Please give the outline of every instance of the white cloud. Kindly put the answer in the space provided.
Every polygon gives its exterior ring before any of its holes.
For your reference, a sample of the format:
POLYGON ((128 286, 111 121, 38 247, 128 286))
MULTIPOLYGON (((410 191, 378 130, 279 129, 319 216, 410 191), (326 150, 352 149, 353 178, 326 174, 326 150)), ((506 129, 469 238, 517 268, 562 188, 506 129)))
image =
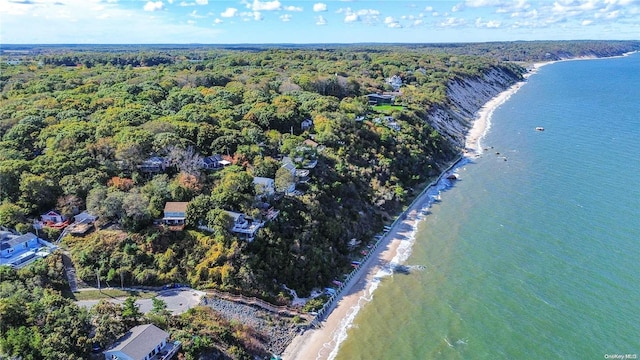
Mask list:
POLYGON ((254 11, 253 13, 253 17, 255 21, 259 21, 263 20, 263 17, 261 13, 257 11, 254 11))
POLYGON ((350 13, 346 15, 344 19, 344 22, 350 23, 352 22, 356 22, 360 20, 357 14, 353 13, 350 13))
POLYGON ((314 24, 319 25, 326 25, 327 23, 326 19, 322 16, 318 16, 316 19, 316 23, 314 24))
POLYGON ((224 22, 222 19, 217 18, 215 19, 214 20, 214 24, 220 24, 224 22))
POLYGON ((292 12, 299 12, 303 11, 303 8, 301 7, 291 6, 287 6, 283 8, 285 9, 284 10, 292 12))
POLYGON ((313 6, 313 11, 316 12, 322 12, 327 11, 327 5, 324 3, 315 3, 313 6))
POLYGON ((389 16, 384 19, 384 23, 387 27, 394 28, 400 28, 402 27, 397 20, 390 16, 389 16))
POLYGON ((187 20, 187 24, 189 25, 193 25, 196 24, 196 21, 192 20, 187 20))
POLYGON ((280 16, 280 20, 284 22, 287 22, 291 20, 292 16, 289 14, 284 14, 280 16))
POLYGON ((433 11, 433 7, 432 6, 428 6, 424 8, 424 11, 428 12, 432 12, 433 11))
POLYGON ((226 18, 228 18, 236 16, 238 9, 234 8, 227 8, 224 12, 220 13, 220 16, 226 18))
POLYGON ((192 11, 189 15, 190 17, 197 18, 204 18, 205 16, 197 14, 197 11, 196 10, 192 11))
POLYGON ((452 12, 456 12, 464 10, 465 6, 463 3, 461 3, 453 6, 451 10, 452 12))
POLYGON ((586 26, 590 25, 594 22, 591 20, 583 20, 581 24, 581 25, 586 26))
POLYGON ((463 18, 449 17, 446 20, 438 24, 441 27, 446 27, 450 28, 454 27, 458 27, 466 25, 466 21, 463 18))
POLYGON ((501 24, 501 22, 493 20, 487 21, 482 21, 482 18, 477 18, 476 21, 476 27, 483 28, 499 28, 501 24))
POLYGON ((251 9, 255 11, 269 11, 280 10, 281 8, 281 4, 279 0, 267 1, 254 0, 253 5, 252 3, 251 9))
POLYGON ((162 1, 158 1, 154 2, 153 1, 149 1, 144 5, 144 9, 145 11, 149 11, 151 12, 161 10, 163 9, 164 5, 162 1))
POLYGON ((208 26, 190 25, 187 18, 182 21, 170 22, 167 17, 151 14, 149 10, 159 10, 159 3, 163 3, 161 10, 166 10, 169 5, 167 0, 147 1, 122 1, 118 2, 101 0, 59 0, 65 6, 57 5, 52 0, 42 1, 32 0, 36 5, 10 3, 8 0, 0 0, 0 16, 2 23, 2 43, 118 43, 124 40, 131 43, 159 43, 166 42, 179 43, 187 40, 195 42, 205 42, 219 39, 220 31, 208 26), (26 12, 22 15, 13 14, 13 5, 26 12), (147 3, 151 3, 145 11, 145 9, 147 3))
POLYGON ((413 26, 418 26, 423 24, 425 22, 421 19, 418 19, 413 22, 413 26))
POLYGON ((503 0, 467 0, 465 3, 466 6, 471 7, 477 8, 478 7, 499 6, 503 5, 508 2, 506 2, 503 0))
POLYGON ((377 10, 373 9, 360 9, 362 10, 358 10, 357 14, 360 16, 376 16, 380 14, 381 13, 377 10))
POLYGON ((201 5, 206 5, 208 4, 208 0, 195 0, 196 4, 201 5))

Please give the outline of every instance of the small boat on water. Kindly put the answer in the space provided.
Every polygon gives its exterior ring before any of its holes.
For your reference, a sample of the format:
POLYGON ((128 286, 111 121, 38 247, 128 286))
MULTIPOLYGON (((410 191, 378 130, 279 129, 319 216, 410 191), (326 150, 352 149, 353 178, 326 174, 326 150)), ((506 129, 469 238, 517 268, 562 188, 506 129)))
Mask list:
POLYGON ((544 131, 545 130, 544 127, 536 127, 535 130, 538 131, 544 131))
POLYGON ((457 180, 458 178, 456 174, 449 174, 451 175, 447 176, 447 179, 450 180, 457 180))

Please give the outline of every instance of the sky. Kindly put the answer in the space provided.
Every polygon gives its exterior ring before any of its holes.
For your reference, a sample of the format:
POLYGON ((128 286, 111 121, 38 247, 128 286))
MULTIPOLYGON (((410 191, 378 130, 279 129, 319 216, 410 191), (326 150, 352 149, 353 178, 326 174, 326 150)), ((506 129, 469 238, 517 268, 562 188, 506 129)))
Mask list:
POLYGON ((428 1, 380 0, 376 1, 340 0, 325 1, 249 0, 0 0, 0 44, 48 44, 266 44, 289 43, 423 43, 537 40, 615 39, 640 40, 640 0, 442 0, 428 1))

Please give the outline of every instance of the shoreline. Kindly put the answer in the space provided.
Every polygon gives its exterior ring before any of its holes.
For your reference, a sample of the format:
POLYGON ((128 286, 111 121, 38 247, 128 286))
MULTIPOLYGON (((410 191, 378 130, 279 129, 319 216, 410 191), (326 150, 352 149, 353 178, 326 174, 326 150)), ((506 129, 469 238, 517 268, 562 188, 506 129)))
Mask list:
MULTIPOLYGON (((402 264, 410 255, 417 225, 426 208, 433 200, 432 196, 436 195, 444 188, 439 186, 443 179, 461 166, 482 155, 483 151, 481 142, 491 127, 491 118, 494 111, 503 104, 525 84, 528 78, 537 73, 540 68, 547 65, 566 61, 602 59, 599 57, 579 57, 567 59, 531 63, 527 65, 528 71, 523 75, 523 79, 498 94, 483 105, 475 114, 472 126, 467 133, 464 148, 460 158, 439 175, 437 180, 429 184, 407 209, 398 216, 398 220, 383 239, 370 258, 361 265, 362 269, 345 286, 344 292, 329 309, 329 316, 320 322, 320 328, 310 329, 295 337, 282 355, 282 360, 333 359, 337 356, 340 345, 347 337, 347 333, 362 306, 371 301, 373 293, 378 286, 382 277, 390 275, 389 264, 402 264)), ((638 51, 616 56, 622 57, 634 54, 638 51)))
POLYGON ((283 360, 334 359, 341 343, 346 339, 348 330, 357 314, 363 305, 371 301, 373 293, 380 283, 381 279, 392 274, 391 266, 402 264, 410 255, 418 222, 425 214, 426 207, 434 201, 434 196, 449 185, 442 182, 446 181, 446 175, 452 173, 461 163, 465 163, 466 157, 460 156, 447 167, 436 180, 430 183, 398 217, 369 258, 361 264, 361 268, 344 287, 344 292, 328 310, 329 315, 321 321, 319 328, 306 330, 303 334, 296 336, 282 355, 283 360))
POLYGON ((447 186, 442 184, 444 178, 463 164, 482 154, 481 141, 490 129, 490 120, 494 111, 503 104, 525 84, 527 79, 538 71, 541 67, 556 61, 533 63, 530 70, 524 74, 524 80, 517 82, 488 101, 476 112, 472 126, 467 133, 463 153, 434 181, 427 186, 423 191, 398 218, 369 259, 361 265, 363 267, 345 287, 343 294, 329 310, 329 315, 320 322, 320 328, 310 329, 295 337, 282 354, 282 360, 335 359, 341 343, 346 339, 349 328, 362 306, 371 301, 373 293, 378 286, 382 277, 390 275, 389 264, 402 264, 410 255, 416 229, 425 209, 433 201, 433 197, 447 186))

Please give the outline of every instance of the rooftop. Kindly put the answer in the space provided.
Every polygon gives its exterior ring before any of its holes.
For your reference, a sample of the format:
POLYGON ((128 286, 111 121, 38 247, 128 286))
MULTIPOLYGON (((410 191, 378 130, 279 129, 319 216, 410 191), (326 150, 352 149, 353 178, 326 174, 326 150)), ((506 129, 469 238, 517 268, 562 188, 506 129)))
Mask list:
POLYGON ((169 337, 169 334, 152 324, 145 325, 140 325, 132 328, 111 347, 106 351, 119 351, 129 356, 134 359, 144 359, 157 345, 161 343, 169 337))
POLYGON ((181 211, 182 213, 186 212, 186 207, 187 209, 188 202, 167 202, 165 205, 164 212, 176 213, 176 212, 180 213, 181 211))

